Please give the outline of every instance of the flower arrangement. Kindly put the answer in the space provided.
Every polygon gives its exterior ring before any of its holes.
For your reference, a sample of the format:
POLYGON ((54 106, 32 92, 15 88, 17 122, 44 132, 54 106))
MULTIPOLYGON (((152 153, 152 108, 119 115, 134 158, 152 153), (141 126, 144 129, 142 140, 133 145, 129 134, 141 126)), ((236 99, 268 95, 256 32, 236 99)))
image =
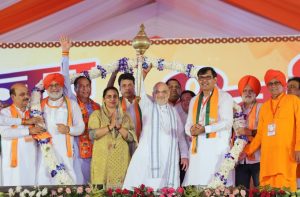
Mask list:
POLYGON ((90 186, 79 186, 65 187, 49 188, 45 187, 41 188, 37 187, 29 188, 23 188, 19 186, 15 188, 16 189, 10 188, 6 196, 14 197, 12 196, 29 197, 44 197, 42 196, 53 197, 74 197, 72 196, 82 197, 97 196, 95 193, 96 189, 90 186))
POLYGON ((235 197, 245 197, 247 193, 247 191, 245 188, 241 187, 227 187, 221 186, 214 188, 198 188, 194 186, 190 186, 186 188, 185 193, 186 191, 185 196, 190 197, 209 197, 213 196, 218 197, 224 196, 235 197))
POLYGON ((195 186, 189 186, 185 188, 163 188, 157 191, 153 191, 152 187, 147 187, 144 185, 139 186, 132 191, 124 189, 116 188, 118 189, 103 189, 102 186, 94 185, 89 185, 85 186, 72 186, 46 187, 41 188, 37 187, 28 188, 30 187, 23 188, 19 186, 14 188, 10 188, 6 193, 0 193, 0 196, 7 196, 11 197, 15 196, 26 197, 34 197, 32 196, 41 197, 86 197, 184 197, 226 197, 246 197, 244 196, 255 197, 295 197, 300 195, 300 189, 296 192, 292 192, 287 188, 274 188, 267 186, 256 188, 252 188, 248 190, 243 187, 228 187, 220 186, 216 188, 199 188, 195 186))
MULTIPOLYGON (((215 173, 213 180, 209 183, 208 187, 212 188, 216 188, 221 186, 225 186, 227 184, 228 176, 231 170, 233 170, 240 154, 243 150, 248 141, 248 140, 246 136, 236 136, 234 140, 234 144, 230 151, 226 154, 219 171, 215 173)), ((234 101, 234 109, 233 107, 234 115, 234 124, 233 126, 235 131, 240 128, 244 128, 246 126, 246 122, 245 117, 240 106, 236 103, 234 101)))
POLYGON ((161 197, 180 197, 184 196, 184 188, 180 187, 176 189, 174 188, 168 188, 166 187, 161 189, 157 191, 154 191, 153 188, 144 186, 143 184, 138 187, 135 187, 132 191, 125 189, 119 189, 121 188, 114 189, 110 188, 106 190, 102 190, 102 196, 105 197, 137 197, 141 196, 154 197, 158 196, 161 197))
MULTIPOLYGON (((106 75, 111 73, 117 70, 121 72, 126 72, 134 74, 133 73, 133 69, 136 67, 137 63, 137 59, 131 59, 124 57, 110 64, 104 65, 98 65, 90 70, 88 71, 84 71, 80 73, 75 73, 71 75, 70 76, 71 83, 74 83, 75 79, 80 76, 85 76, 91 79, 94 79, 100 77, 105 79, 106 75)), ((156 58, 143 57, 142 68, 146 69, 147 68, 151 65, 161 71, 165 69, 181 72, 186 74, 186 76, 190 78, 191 77, 197 76, 198 67, 196 70, 196 67, 192 64, 183 64, 175 62, 168 62, 161 58, 156 59, 156 58)))

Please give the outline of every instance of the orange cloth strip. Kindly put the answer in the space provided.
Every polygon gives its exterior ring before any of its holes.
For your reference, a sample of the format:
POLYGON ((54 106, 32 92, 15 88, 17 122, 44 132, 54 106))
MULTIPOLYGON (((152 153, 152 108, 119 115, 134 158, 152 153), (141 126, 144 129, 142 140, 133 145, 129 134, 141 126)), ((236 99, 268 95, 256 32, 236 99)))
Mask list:
MULTIPOLYGON (((256 118, 257 110, 257 103, 255 103, 255 104, 251 110, 248 115, 248 128, 249 130, 253 130, 257 129, 255 127, 256 118)), ((253 154, 248 156, 247 155, 248 160, 253 160, 251 161, 255 160, 255 155, 253 154)), ((250 143, 252 141, 253 137, 251 136, 247 136, 250 143)))
MULTIPOLYGON (((65 97, 64 98, 67 105, 68 115, 67 126, 71 127, 72 125, 72 113, 71 102, 69 98, 65 97)), ((72 157, 72 149, 71 138, 70 134, 65 134, 66 136, 67 155, 68 157, 72 157)), ((43 111, 45 105, 46 103, 47 105, 49 97, 48 99, 48 97, 44 99, 43 99, 41 103, 41 107, 43 111)), ((56 107, 50 106, 48 104, 48 107, 53 108, 57 108, 61 106, 56 107)))
MULTIPOLYGON (((212 124, 218 121, 218 103, 219 93, 217 88, 215 87, 212 94, 209 99, 210 100, 205 104, 207 105, 209 101, 209 108, 210 106, 209 120, 205 120, 205 122, 209 121, 209 124, 205 124, 205 126, 208 125, 212 124)), ((199 103, 200 97, 202 93, 198 94, 200 95, 197 95, 193 109, 193 122, 194 124, 198 124, 197 114, 201 112, 198 111, 198 105, 202 105, 202 102, 201 104, 199 103)), ((191 151, 192 149, 192 154, 196 154, 197 150, 197 140, 198 136, 193 136, 192 139, 192 146, 191 151)), ((215 138, 216 136, 216 132, 212 132, 207 135, 208 138, 215 138)), ((205 106, 201 106, 201 108, 203 107, 207 107, 205 106)))
MULTIPOLYGON (((12 140, 11 147, 12 145, 11 150, 11 162, 10 166, 12 167, 16 167, 18 163, 18 138, 16 138, 12 140)), ((22 118, 22 117, 17 110, 15 106, 16 105, 12 105, 10 106, 11 116, 14 118, 22 118)), ((26 111, 25 114, 25 119, 28 119, 29 117, 29 111, 26 111)), ((14 128, 17 128, 17 125, 13 125, 10 127, 14 128)))
MULTIPOLYGON (((90 139, 89 138, 88 126, 89 116, 88 109, 86 109, 86 104, 84 103, 77 97, 77 101, 80 107, 83 118, 83 120, 85 124, 85 130, 83 134, 79 136, 79 151, 80 157, 84 159, 89 158, 93 157, 92 156, 93 145, 90 139)), ((89 99, 89 105, 90 103, 93 111, 101 109, 100 108, 100 106, 95 102, 91 99, 89 99)))
POLYGON ((0 35, 10 31, 28 24, 42 18, 52 14, 58 11, 83 1, 84 0, 63 0, 65 1, 57 0, 23 0, 25 1, 20 1, 0 11, 0 35))

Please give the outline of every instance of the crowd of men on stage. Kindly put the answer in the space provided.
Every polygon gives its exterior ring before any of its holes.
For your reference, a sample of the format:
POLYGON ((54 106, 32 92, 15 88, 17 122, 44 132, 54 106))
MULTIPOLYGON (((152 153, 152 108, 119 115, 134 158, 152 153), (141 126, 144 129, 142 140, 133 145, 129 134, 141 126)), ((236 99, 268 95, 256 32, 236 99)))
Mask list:
POLYGON ((30 91, 24 83, 17 83, 11 86, 10 93, 12 104, 1 109, 0 114, 1 156, 1 186, 24 185, 55 185, 55 175, 50 170, 39 146, 32 136, 41 134, 46 130, 51 136, 51 143, 57 159, 64 165, 64 169, 72 179, 73 184, 103 184, 109 187, 121 187, 129 189, 144 184, 154 188, 186 186, 190 185, 207 186, 219 169, 225 155, 229 150, 233 135, 247 135, 249 142, 239 157, 239 161, 227 180, 227 185, 243 185, 249 189, 251 180, 254 186, 263 185, 270 185, 274 187, 288 187, 294 192, 297 187, 297 178, 300 174, 300 167, 297 171, 297 166, 300 160, 300 76, 287 80, 283 72, 271 69, 266 71, 264 80, 271 97, 263 103, 256 102, 261 89, 260 81, 254 76, 246 75, 239 80, 238 89, 242 100, 241 107, 247 124, 233 132, 233 109, 234 101, 230 94, 217 87, 217 74, 212 67, 204 67, 199 70, 197 76, 201 91, 196 95, 193 91, 183 90, 178 80, 171 78, 166 83, 158 82, 154 85, 152 96, 146 95, 147 75, 152 68, 144 69, 140 99, 135 96, 135 79, 132 74, 124 73, 119 75, 117 89, 113 86, 119 71, 113 73, 108 84, 103 93, 101 106, 90 98, 92 89, 90 78, 83 76, 78 77, 74 83, 75 96, 71 88, 69 76, 69 52, 72 44, 66 36, 60 39, 62 50, 62 62, 61 73, 48 74, 42 81, 48 97, 41 100, 42 118, 29 116, 30 91), (45 122, 46 128, 39 127, 45 122))

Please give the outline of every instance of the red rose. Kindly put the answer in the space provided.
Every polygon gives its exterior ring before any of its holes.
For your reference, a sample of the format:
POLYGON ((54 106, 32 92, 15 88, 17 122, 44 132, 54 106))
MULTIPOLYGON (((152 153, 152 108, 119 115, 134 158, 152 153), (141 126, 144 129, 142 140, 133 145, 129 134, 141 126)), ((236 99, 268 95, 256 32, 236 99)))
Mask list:
POLYGON ((168 193, 168 189, 166 188, 162 188, 161 191, 162 194, 167 194, 168 193))
POLYGON ((123 191, 119 188, 118 187, 115 191, 117 194, 121 194, 122 192, 123 191))
POLYGON ((175 191, 175 189, 173 188, 169 188, 167 189, 169 194, 173 194, 175 191))
POLYGON ((126 194, 125 195, 129 194, 129 190, 125 189, 122 191, 122 194, 126 194))
POLYGON ((155 190, 153 188, 149 187, 147 189, 147 193, 151 193, 155 190))
POLYGON ((134 193, 136 194, 140 194, 141 192, 139 188, 134 188, 134 193))
POLYGON ((143 190, 144 190, 145 186, 143 183, 141 186, 140 184, 140 189, 143 190))
POLYGON ((280 190, 279 193, 280 195, 284 195, 286 192, 284 190, 280 190))
POLYGON ((183 193, 184 195, 184 189, 182 187, 178 187, 180 188, 177 188, 177 192, 182 195, 183 193))
POLYGON ((106 192, 108 196, 112 196, 113 195, 113 191, 110 187, 106 192))

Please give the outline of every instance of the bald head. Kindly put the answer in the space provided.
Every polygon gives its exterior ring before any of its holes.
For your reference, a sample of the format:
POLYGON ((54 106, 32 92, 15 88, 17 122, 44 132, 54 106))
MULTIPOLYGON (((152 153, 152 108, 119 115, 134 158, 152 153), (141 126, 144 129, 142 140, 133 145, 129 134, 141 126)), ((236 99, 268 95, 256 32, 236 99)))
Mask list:
POLYGON ((168 87, 165 83, 161 82, 157 82, 159 83, 156 83, 153 89, 153 97, 155 101, 156 102, 160 105, 164 105, 168 103, 168 100, 170 95, 170 91, 168 87))
POLYGON ((15 105, 22 110, 25 110, 29 102, 30 94, 28 89, 26 85, 22 83, 16 83, 12 85, 10 89, 10 95, 14 105, 15 105))

